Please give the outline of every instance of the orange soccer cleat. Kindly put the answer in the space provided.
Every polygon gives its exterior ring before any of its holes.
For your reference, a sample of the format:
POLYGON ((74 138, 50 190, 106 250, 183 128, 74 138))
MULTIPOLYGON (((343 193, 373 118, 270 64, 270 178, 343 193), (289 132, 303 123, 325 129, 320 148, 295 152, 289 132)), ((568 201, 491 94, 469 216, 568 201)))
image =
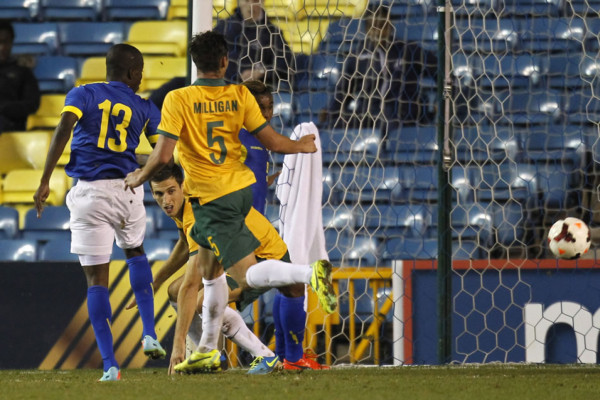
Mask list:
POLYGON ((285 359, 283 365, 284 370, 303 370, 307 369, 318 370, 323 370, 330 369, 330 367, 326 365, 323 365, 317 362, 317 355, 311 350, 307 350, 300 359, 295 362, 291 362, 285 359))

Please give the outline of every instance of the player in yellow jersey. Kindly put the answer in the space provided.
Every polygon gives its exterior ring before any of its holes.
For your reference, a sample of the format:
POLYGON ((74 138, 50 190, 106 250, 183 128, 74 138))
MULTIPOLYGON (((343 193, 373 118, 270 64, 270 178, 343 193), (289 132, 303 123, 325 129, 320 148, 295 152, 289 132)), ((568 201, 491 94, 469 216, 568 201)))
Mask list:
MULTIPOLYGON (((228 296, 228 291, 224 269, 237 281, 241 289, 281 287, 299 283, 309 284, 318 295, 320 305, 330 314, 337 308, 337 300, 331 281, 331 264, 325 260, 319 260, 310 265, 293 264, 271 259, 257 263, 254 251, 260 243, 245 224, 245 218, 251 208, 252 200, 250 185, 255 182, 254 173, 240 161, 241 147, 238 134, 242 126, 258 138, 268 150, 287 154, 316 151, 313 135, 304 136, 296 142, 277 133, 265 120, 255 99, 246 87, 237 85, 226 85, 223 79, 228 62, 226 41, 221 34, 209 31, 192 37, 190 52, 198 73, 198 80, 191 86, 167 93, 162 110, 162 118, 158 129, 159 139, 145 166, 129 174, 125 180, 125 189, 135 189, 170 161, 176 145, 180 161, 186 175, 184 191, 192 205, 195 223, 191 230, 191 237, 201 246, 196 259, 197 267, 201 269, 204 283, 203 332, 199 347, 188 359, 174 366, 176 372, 209 372, 218 368, 220 355, 216 345, 228 296)), ((194 305, 189 295, 182 297, 180 292, 180 310, 194 305)), ((263 216, 265 225, 270 223, 263 216)))
MULTIPOLYGON (((165 281, 188 262, 193 266, 199 246, 189 237, 189 232, 194 223, 194 218, 190 203, 185 201, 182 187, 184 178, 181 169, 174 164, 162 169, 150 179, 150 187, 154 198, 165 214, 173 219, 179 229, 179 238, 169 257, 155 276, 153 286, 155 291, 159 289, 165 281)), ((222 332, 226 337, 255 357, 248 374, 266 374, 282 364, 272 362, 277 356, 269 349, 249 330, 240 314, 231 308, 227 307, 224 314, 222 332), (269 362, 272 368, 265 368, 269 362)), ((270 225, 263 225, 261 220, 257 219, 258 211, 252 208, 246 219, 246 223, 255 236, 260 238, 261 244, 256 253, 258 257, 281 259, 289 262, 287 247, 275 229, 270 225)), ((196 346, 199 342, 201 330, 201 322, 195 309, 192 319, 187 315, 178 317, 173 346, 172 357, 182 361, 185 353, 185 342, 186 332, 196 346)), ((258 298, 263 291, 256 290, 244 291, 242 296, 235 280, 228 279, 228 283, 233 290, 229 296, 230 302, 236 302, 237 309, 241 311, 258 298)), ((198 293, 198 309, 201 310, 203 298, 201 277, 196 268, 191 268, 185 272, 189 274, 186 284, 189 288, 183 292, 198 293)), ((178 311, 177 300, 179 291, 184 279, 179 277, 169 285, 168 292, 171 305, 178 311)), ((134 307, 134 301, 128 308, 134 307)))

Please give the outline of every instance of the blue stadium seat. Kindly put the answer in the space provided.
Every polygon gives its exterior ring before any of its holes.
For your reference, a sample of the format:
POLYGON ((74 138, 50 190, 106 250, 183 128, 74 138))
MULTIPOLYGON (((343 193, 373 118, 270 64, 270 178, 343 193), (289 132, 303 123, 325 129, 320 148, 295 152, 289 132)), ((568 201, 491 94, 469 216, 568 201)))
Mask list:
POLYGON ((579 182, 577 182, 575 177, 578 176, 578 172, 568 165, 561 165, 561 163, 540 163, 535 166, 535 174, 541 203, 539 208, 548 212, 552 211, 558 212, 578 206, 579 203, 577 186, 579 186, 579 182))
POLYGON ((294 99, 298 113, 303 117, 305 121, 317 121, 320 111, 328 106, 329 102, 329 93, 322 91, 312 91, 311 91, 295 94, 294 99))
MULTIPOLYGON (((412 166, 404 165, 399 167, 400 186, 402 187, 402 196, 401 200, 411 202, 433 202, 437 201, 438 173, 437 166, 427 165, 416 165, 412 166)), ((400 200, 398 197, 394 197, 395 200, 400 200)))
POLYGON ((517 202, 508 200, 506 203, 498 204, 494 209, 493 228, 496 234, 495 242, 502 246, 506 247, 523 245, 525 242, 525 229, 526 215, 522 205, 517 202))
POLYGON ((528 16, 536 16, 557 17, 565 14, 566 6, 566 0, 501 0, 503 4, 502 11, 503 15, 512 15, 520 18, 528 16))
POLYGON ((377 130, 346 128, 348 129, 340 129, 324 130, 321 135, 322 160, 324 164, 329 164, 335 160, 342 163, 349 160, 355 163, 374 161, 379 158, 379 152, 382 144, 379 131, 377 130))
POLYGON ((74 262, 78 262, 79 258, 77 254, 71 253, 70 249, 71 241, 67 239, 67 241, 57 238, 50 240, 44 244, 40 247, 38 259, 41 261, 49 261, 74 262))
POLYGON ((462 49, 466 52, 490 53, 501 54, 509 52, 518 47, 520 40, 520 27, 517 21, 511 18, 489 18, 487 14, 485 18, 471 18, 457 19, 453 34, 454 40, 460 41, 462 49))
POLYGON ((167 240, 159 239, 145 239, 143 244, 145 252, 149 261, 166 260, 171 253, 173 246, 173 242, 167 240))
POLYGON ((17 209, 11 207, 5 206, 0 206, 0 239, 11 239, 16 238, 19 234, 19 214, 17 209))
POLYGON ((567 14, 571 13, 575 15, 582 16, 597 16, 600 12, 600 0, 569 0, 566 6, 567 14))
POLYGON ((560 18, 544 17, 539 17, 523 20, 521 26, 521 41, 520 45, 522 49, 527 52, 539 53, 558 52, 569 52, 573 54, 580 54, 583 50, 582 44, 585 39, 586 27, 586 23, 583 19, 564 17, 560 18))
POLYGON ((65 56, 43 56, 38 57, 34 72, 39 84, 40 91, 43 93, 66 93, 74 87, 76 78, 78 75, 78 63, 76 58, 65 56))
POLYGON ((331 204, 325 204, 322 209, 323 229, 335 229, 336 231, 345 230, 351 232, 360 227, 358 215, 359 211, 344 204, 333 205, 331 204))
POLYGON ((68 22, 60 24, 59 31, 62 53, 67 56, 87 57, 92 56, 104 56, 112 45, 123 42, 125 37, 125 27, 123 23, 119 22, 68 22))
POLYGON ((504 88, 508 88, 529 90, 534 87, 539 85, 542 80, 542 64, 539 58, 530 54, 514 54, 510 53, 501 56, 500 58, 493 56, 486 57, 483 61, 483 70, 486 73, 479 77, 478 86, 487 90, 494 88, 496 90, 504 88))
POLYGON ((33 209, 28 210, 25 216, 24 227, 22 234, 24 239, 36 240, 39 242, 46 242, 53 239, 60 240, 70 243, 71 239, 71 233, 69 229, 70 223, 70 214, 67 206, 48 206, 44 208, 41 218, 37 218, 37 211, 33 209))
POLYGON ((73 20, 87 20, 92 21, 101 19, 102 0, 41 0, 41 7, 40 14, 44 20, 58 20, 62 21, 73 20))
POLYGON ((363 226, 370 234, 380 238, 386 238, 398 236, 409 237, 423 237, 426 231, 431 224, 432 211, 425 205, 420 204, 400 205, 392 205, 383 204, 376 206, 372 206, 366 209, 362 214, 362 220, 359 226, 363 226))
POLYGON ((498 126, 483 125, 479 126, 467 126, 461 129, 454 129, 453 141, 455 145, 456 159, 462 162, 476 161, 480 162, 484 162, 488 160, 499 161, 507 159, 517 161, 521 155, 521 144, 517 135, 515 135, 511 126, 498 126))
POLYGON ((531 91, 522 89, 505 91, 493 99, 495 106, 495 115, 499 124, 508 125, 522 125, 526 126, 539 125, 546 125, 558 122, 562 119, 564 112, 564 101, 560 91, 541 89, 531 91))
POLYGON ((383 141, 385 144, 385 150, 381 156, 382 160, 388 163, 407 164, 412 164, 419 163, 430 164, 435 162, 438 147, 437 142, 437 128, 434 126, 401 126, 396 129, 390 129, 383 141))
POLYGON ((572 170, 581 168, 585 162, 586 148, 585 140, 583 133, 579 127, 571 125, 566 125, 556 125, 532 127, 524 129, 520 136, 522 141, 522 147, 527 161, 538 163, 558 163, 564 165, 566 170, 572 170))
POLYGON ((0 3, 0 19, 4 19, 14 21, 32 21, 37 17, 39 9, 39 0, 2 0, 0 3))
POLYGON ((394 237, 384 241, 384 248, 382 256, 385 263, 394 260, 404 260, 427 259, 437 259, 438 255, 438 240, 435 238, 416 238, 394 237))
POLYGON ((295 117, 297 113, 297 108, 296 104, 293 100, 292 94, 287 92, 280 92, 274 93, 274 101, 273 116, 270 122, 271 126, 278 132, 288 136, 293 128, 296 121, 295 117))
POLYGON ((452 259, 461 260, 474 260, 482 258, 482 251, 479 242, 471 240, 454 240, 452 243, 452 259))
POLYGON ((364 30, 361 19, 339 18, 341 19, 331 19, 327 29, 326 35, 323 38, 319 46, 320 53, 332 54, 339 53, 344 54, 348 53, 357 46, 364 40, 364 30))
MULTIPOLYGON (((475 241, 485 248, 491 245, 493 240, 493 223, 494 211, 492 207, 489 203, 467 203, 460 206, 455 206, 450 213, 450 220, 453 239, 458 239, 475 241)), ((435 214, 433 218, 438 218, 435 214)))
POLYGON ((13 44, 12 53, 16 55, 25 54, 29 54, 37 56, 42 55, 55 55, 58 51, 59 43, 58 24, 53 22, 31 23, 22 23, 14 23, 13 26, 15 33, 15 40, 13 44))
POLYGON ((479 0, 475 1, 469 0, 452 0, 451 3, 453 7, 453 11, 456 16, 460 18, 469 16, 478 18, 482 18, 486 16, 490 11, 498 11, 501 5, 501 0, 479 0))
POLYGON ((506 201, 513 199, 521 202, 532 201, 532 195, 535 191, 536 185, 535 176, 529 171, 523 169, 513 162, 507 162, 499 164, 485 164, 481 166, 473 166, 468 168, 467 172, 469 179, 475 190, 476 202, 506 201))
POLYGON ((37 252, 38 254, 37 243, 35 240, 25 239, 0 239, 0 261, 20 261, 33 262, 37 260, 37 252))
POLYGON ((344 59, 330 53, 322 53, 320 54, 314 54, 308 57, 306 67, 306 73, 300 75, 296 82, 297 91, 303 92, 311 90, 315 91, 333 91, 341 75, 344 59))
POLYGON ((146 205, 146 227, 145 238, 157 238, 157 229, 156 227, 157 223, 157 219, 160 214, 163 214, 159 207, 158 207, 155 202, 149 205, 146 205))
POLYGON ((401 40, 406 42, 419 44, 420 46, 429 51, 436 51, 438 40, 438 16, 426 16, 422 18, 408 19, 400 19, 393 22, 396 32, 396 37, 401 40))
POLYGON ((400 198, 401 193, 403 189, 399 182, 398 168, 394 167, 388 168, 359 166, 357 167, 345 167, 340 171, 339 178, 335 183, 332 190, 337 193, 339 200, 350 203, 363 202, 371 203, 376 200, 380 202, 388 202, 392 199, 400 198))
POLYGON ((572 54, 564 53, 554 54, 549 53, 537 55, 541 62, 544 85, 553 89, 562 90, 569 88, 573 90, 584 87, 589 85, 586 78, 588 78, 590 81, 596 76, 597 72, 593 66, 597 62, 594 60, 594 64, 586 63, 586 60, 593 60, 592 58, 582 59, 572 54))
POLYGON ((125 1, 121 0, 105 0, 105 19, 110 21, 115 20, 164 20, 166 17, 169 5, 169 0, 129 0, 125 1))
POLYGON ((178 240, 179 236, 179 231, 176 224, 174 220, 168 216, 162 211, 160 207, 147 208, 147 213, 154 213, 156 233, 159 239, 178 240))
POLYGON ((379 257, 379 244, 378 239, 363 235, 352 235, 347 232, 341 233, 334 230, 329 229, 325 231, 326 248, 328 252, 329 258, 332 263, 338 266, 354 266, 373 267, 377 265, 377 261, 379 257))
POLYGON ((566 116, 566 121, 568 124, 581 125, 586 125, 595 126, 600 118, 600 99, 597 94, 593 94, 591 90, 586 90, 573 93, 566 97, 566 103, 564 107, 564 113, 566 116))

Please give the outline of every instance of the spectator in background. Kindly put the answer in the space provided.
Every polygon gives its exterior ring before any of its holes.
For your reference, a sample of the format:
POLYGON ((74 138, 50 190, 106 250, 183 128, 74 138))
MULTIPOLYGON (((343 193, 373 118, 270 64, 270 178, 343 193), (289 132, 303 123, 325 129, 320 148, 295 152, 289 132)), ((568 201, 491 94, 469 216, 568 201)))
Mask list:
POLYGON ((15 36, 12 24, 8 21, 4 20, 0 20, 0 132, 25 130, 27 117, 28 115, 36 112, 40 103, 40 93, 37 80, 30 68, 19 65, 17 59, 11 56, 12 48, 15 36))
POLYGON ((382 4, 370 4, 365 13, 365 24, 366 32, 364 45, 349 54, 345 60, 341 77, 336 86, 335 94, 327 108, 323 109, 319 116, 319 121, 323 127, 340 126, 368 127, 378 124, 385 128, 402 124, 414 124, 427 121, 427 116, 423 106, 424 102, 420 95, 419 80, 423 78, 435 78, 437 62, 435 55, 425 51, 416 44, 408 43, 395 39, 395 31, 389 17, 390 7, 382 4))
POLYGON ((225 36, 229 50, 229 64, 224 78, 231 83, 238 83, 249 80, 259 80, 275 89, 280 89, 280 83, 292 85, 288 71, 295 69, 295 59, 291 50, 283 38, 280 29, 268 21, 263 5, 263 0, 239 0, 238 6, 229 18, 219 20, 214 30, 225 36))

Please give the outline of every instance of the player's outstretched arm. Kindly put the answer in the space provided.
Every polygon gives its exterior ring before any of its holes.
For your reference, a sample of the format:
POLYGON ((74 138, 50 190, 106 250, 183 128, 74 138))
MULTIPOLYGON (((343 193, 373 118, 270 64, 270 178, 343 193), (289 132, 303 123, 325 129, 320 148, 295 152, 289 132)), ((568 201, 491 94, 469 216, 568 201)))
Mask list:
POLYGON ((50 192, 49 183, 52 173, 68 142, 74 126, 78 119, 77 115, 71 112, 67 111, 61 114, 61 118, 54 132, 48 152, 42 176, 40 180, 40 184, 33 197, 38 218, 40 218, 43 210, 43 204, 48 197, 50 192))
POLYGON ((303 136, 297 141, 289 139, 289 138, 278 133, 269 125, 268 125, 256 134, 256 138, 269 150, 274 152, 286 154, 305 153, 313 153, 317 151, 315 143, 315 135, 312 134, 303 136))
POLYGON ((125 190, 129 189, 133 192, 136 187, 140 186, 157 172, 164 166, 172 160, 176 142, 176 140, 161 135, 158 139, 157 143, 143 168, 139 168, 127 175, 125 179, 125 190))

